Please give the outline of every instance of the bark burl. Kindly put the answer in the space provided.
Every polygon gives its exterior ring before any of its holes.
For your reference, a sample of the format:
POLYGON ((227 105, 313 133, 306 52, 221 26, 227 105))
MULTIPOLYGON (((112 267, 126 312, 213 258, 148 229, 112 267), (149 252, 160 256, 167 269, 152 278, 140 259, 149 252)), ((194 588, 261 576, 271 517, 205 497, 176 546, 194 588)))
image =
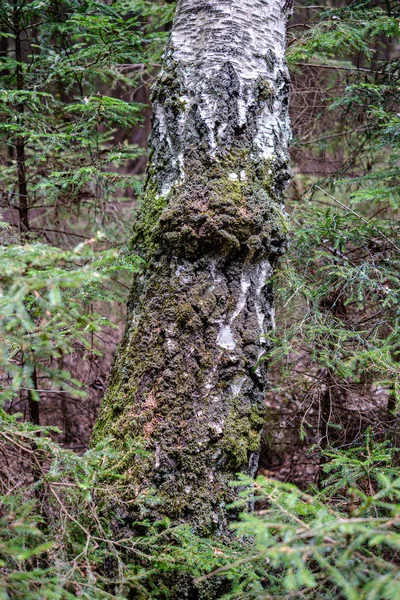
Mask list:
POLYGON ((288 176, 288 147, 290 132, 288 113, 289 81, 285 60, 286 26, 292 3, 287 0, 179 0, 162 70, 153 88, 153 124, 146 186, 134 230, 133 248, 146 262, 142 273, 136 277, 129 302, 127 330, 115 360, 108 389, 94 435, 95 440, 110 434, 120 448, 126 440, 141 439, 149 453, 145 458, 128 458, 125 467, 141 487, 155 490, 161 500, 160 511, 174 519, 191 521, 202 534, 225 529, 229 515, 225 506, 233 499, 233 490, 228 485, 238 472, 256 473, 260 437, 265 411, 266 365, 262 360, 268 346, 264 337, 274 326, 273 292, 269 283, 276 262, 285 250, 287 229, 282 203, 288 176))

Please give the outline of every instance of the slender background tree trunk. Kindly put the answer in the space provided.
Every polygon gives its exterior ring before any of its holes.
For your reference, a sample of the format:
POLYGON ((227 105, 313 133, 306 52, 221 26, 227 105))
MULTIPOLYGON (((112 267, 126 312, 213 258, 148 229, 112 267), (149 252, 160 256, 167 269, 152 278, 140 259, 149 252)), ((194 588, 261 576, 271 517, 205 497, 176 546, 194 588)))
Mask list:
MULTIPOLYGON (((15 141, 17 170, 18 178, 18 209, 20 218, 21 238, 23 241, 27 239, 27 235, 30 229, 26 169, 25 141, 22 136, 15 141)), ((14 0, 13 22, 15 41, 16 75, 17 90, 20 92, 24 90, 24 77, 22 67, 23 58, 22 53, 22 33, 20 21, 20 14, 21 8, 18 4, 18 0, 14 0)), ((24 103, 18 100, 17 108, 17 112, 22 118, 24 114, 24 103)))
POLYGON ((146 188, 134 230, 133 248, 146 262, 142 273, 135 280, 129 304, 127 330, 115 361, 108 390, 94 434, 95 440, 110 434, 121 448, 127 440, 142 439, 149 453, 145 459, 126 458, 131 480, 156 490, 163 501, 159 511, 175 519, 189 520, 201 531, 225 530, 229 516, 225 506, 234 496, 228 484, 239 471, 253 475, 257 469, 259 441, 265 411, 266 363, 261 361, 268 346, 264 336, 274 327, 273 293, 270 282, 276 260, 286 249, 286 223, 282 206, 283 193, 288 179, 288 145, 290 138, 288 112, 289 80, 285 60, 286 26, 292 3, 285 0, 181 0, 178 5, 171 38, 165 53, 163 69, 153 89, 153 126, 146 188))

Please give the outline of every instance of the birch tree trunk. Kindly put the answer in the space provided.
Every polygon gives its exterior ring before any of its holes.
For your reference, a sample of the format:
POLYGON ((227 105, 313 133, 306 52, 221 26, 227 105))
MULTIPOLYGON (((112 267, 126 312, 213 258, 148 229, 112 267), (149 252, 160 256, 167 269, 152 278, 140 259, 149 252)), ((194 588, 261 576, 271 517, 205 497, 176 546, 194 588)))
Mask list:
POLYGON ((119 448, 128 440, 142 439, 149 454, 141 459, 127 455, 125 468, 135 483, 154 490, 162 500, 160 511, 174 519, 191 521, 202 533, 225 529, 229 516, 225 505, 233 499, 233 490, 227 485, 239 471, 253 475, 257 468, 260 433, 265 415, 266 363, 261 361, 268 347, 264 336, 274 327, 273 291, 270 282, 274 267, 286 244, 286 223, 281 202, 288 179, 288 144, 290 137, 288 112, 289 80, 285 59, 286 26, 292 0, 179 0, 162 71, 153 88, 153 122, 147 182, 134 230, 133 248, 147 263, 134 283, 128 307, 128 322, 125 336, 115 360, 108 389, 94 435, 95 440, 111 434, 119 448))

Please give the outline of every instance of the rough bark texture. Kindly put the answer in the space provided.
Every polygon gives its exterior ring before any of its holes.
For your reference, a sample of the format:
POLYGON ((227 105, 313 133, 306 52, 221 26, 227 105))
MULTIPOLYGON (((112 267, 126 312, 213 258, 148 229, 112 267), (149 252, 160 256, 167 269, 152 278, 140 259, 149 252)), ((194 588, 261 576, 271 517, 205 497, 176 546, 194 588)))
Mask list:
POLYGON ((254 474, 257 468, 259 440, 265 412, 266 362, 260 362, 268 347, 264 337, 274 326, 273 293, 269 282, 277 259, 285 250, 286 224, 282 206, 283 194, 288 178, 288 144, 290 137, 288 113, 289 80, 285 60, 286 25, 292 2, 285 0, 180 0, 162 71, 153 89, 153 125, 147 183, 134 232, 133 247, 146 261, 146 266, 135 282, 128 307, 128 323, 124 339, 117 354, 109 386, 94 436, 95 440, 111 434, 120 447, 128 439, 142 439, 150 454, 145 458, 128 459, 125 467, 142 486, 155 489, 162 500, 160 511, 175 519, 190 520, 201 533, 225 529, 228 517, 226 505, 233 498, 228 483, 239 472, 254 474))

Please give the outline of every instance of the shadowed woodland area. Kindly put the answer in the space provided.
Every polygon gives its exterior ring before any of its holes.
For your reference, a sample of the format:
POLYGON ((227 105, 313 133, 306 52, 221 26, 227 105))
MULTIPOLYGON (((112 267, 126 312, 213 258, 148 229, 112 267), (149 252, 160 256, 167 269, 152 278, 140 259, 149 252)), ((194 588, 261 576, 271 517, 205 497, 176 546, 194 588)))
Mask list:
MULTIPOLYGON (((400 596, 400 3, 357 1, 295 2, 287 26, 286 61, 290 72, 291 180, 287 174, 284 148, 279 160, 269 155, 261 165, 251 156, 249 127, 228 124, 238 116, 229 101, 240 96, 238 76, 232 66, 217 75, 217 103, 228 94, 215 126, 216 158, 211 161, 202 142, 208 119, 194 132, 202 107, 182 118, 189 109, 182 82, 190 79, 178 59, 178 34, 168 43, 177 4, 161 0, 0 0, 0 600, 151 599, 397 600, 400 596), (191 419, 177 398, 207 407, 205 449, 194 452, 184 436, 191 419), (176 355, 191 357, 192 336, 201 331, 205 340, 195 377, 184 387, 192 367, 174 374, 176 355), (173 122, 187 129, 191 152, 178 153, 182 137, 171 135, 168 145, 159 142, 173 122), (216 217, 192 233, 196 219, 184 211, 215 208, 216 217), (216 421, 217 391, 230 409, 224 420, 216 421), (167 297, 167 281, 184 274, 182 285, 167 297), (229 225, 217 216, 242 217, 247 229, 229 225), (245 238, 260 233, 268 253, 245 238), (207 337, 219 328, 219 355, 207 337), (207 392, 197 398, 194 381, 206 381, 207 392), (231 355, 240 336, 245 341, 239 359, 231 355), (139 331, 142 369, 131 332, 139 331), (261 297, 269 312, 261 315, 261 331, 247 325, 260 322, 261 297), (210 308, 206 289, 217 288, 215 305, 210 308), (248 206, 256 206, 254 221, 246 221, 248 206), (245 398, 258 398, 257 410, 245 398), (189 306, 192 292, 201 299, 189 306), (231 146, 218 156, 218 145, 231 146), (279 205, 284 188, 285 211, 279 205), (141 310, 142 330, 135 320, 141 310)), ((281 102, 284 114, 288 80, 274 90, 268 78, 257 80, 257 111, 281 102)), ((213 19, 213 4, 223 11, 230 2, 199 0, 199 10, 182 11, 188 0, 179 1, 175 32, 186 17, 213 19)), ((271 1, 278 6, 285 26, 291 2, 271 1)), ((278 62, 265 54, 268 74, 278 62)), ((283 146, 290 141, 283 125, 283 146)))

